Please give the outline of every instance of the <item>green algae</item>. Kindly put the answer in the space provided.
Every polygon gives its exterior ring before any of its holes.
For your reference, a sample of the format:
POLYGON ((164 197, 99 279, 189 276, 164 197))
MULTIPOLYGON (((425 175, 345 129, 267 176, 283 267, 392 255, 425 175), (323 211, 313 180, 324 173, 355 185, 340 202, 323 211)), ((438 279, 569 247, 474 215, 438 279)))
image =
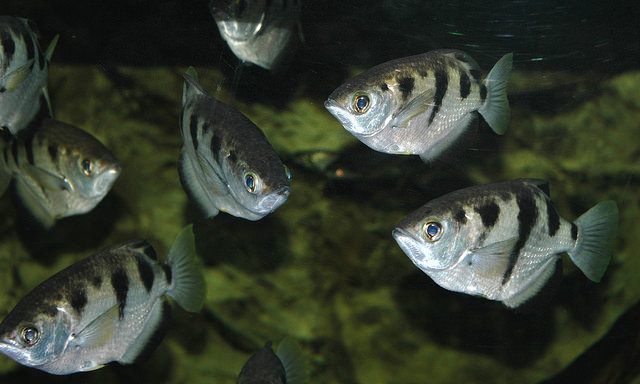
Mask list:
MULTIPOLYGON (((31 288, 53 273, 99 249, 131 238, 147 238, 164 257, 180 228, 194 220, 207 283, 207 301, 202 314, 192 315, 176 309, 174 326, 148 362, 134 369, 139 380, 172 383, 232 383, 247 358, 268 340, 279 341, 287 335, 299 342, 311 364, 312 383, 484 383, 537 382, 558 372, 606 332, 615 319, 640 297, 640 260, 634 253, 640 246, 636 221, 639 216, 637 123, 640 117, 640 73, 627 73, 587 88, 579 75, 517 73, 512 89, 512 124, 496 151, 484 156, 481 161, 463 165, 462 175, 436 163, 424 166, 417 158, 382 157, 377 167, 361 167, 358 178, 341 180, 295 163, 293 154, 306 151, 326 150, 370 159, 371 152, 345 131, 314 97, 299 97, 284 106, 236 101, 216 70, 198 69, 202 83, 216 96, 237 107, 260 127, 294 173, 291 198, 281 209, 260 222, 248 222, 222 214, 210 221, 202 221, 180 186, 176 166, 181 143, 178 127, 183 68, 118 68, 107 71, 89 66, 51 67, 50 89, 57 119, 83 127, 104 142, 124 164, 124 170, 109 197, 91 214, 61 221, 50 236, 19 229, 17 213, 7 195, 0 200, 4 215, 0 223, 0 309, 3 315, 31 288), (414 267, 392 240, 389 232, 400 218, 448 188, 522 177, 539 177, 550 181, 552 198, 562 216, 572 220, 602 199, 615 198, 621 209, 620 232, 611 266, 602 284, 590 284, 569 262, 565 262, 565 278, 556 297, 540 314, 515 314, 496 303, 448 292, 438 287, 414 267), (552 113, 540 113, 528 104, 531 92, 554 92, 566 85, 586 97, 576 104, 569 101, 552 113), (369 179, 375 168, 381 168, 390 179, 369 179), (387 173, 382 163, 392 164, 396 169, 387 173)), ((132 371, 107 368, 86 375, 90 382, 114 383, 133 378, 132 371)), ((44 377, 0 357, 0 378, 27 374, 23 382, 37 382, 44 377)))

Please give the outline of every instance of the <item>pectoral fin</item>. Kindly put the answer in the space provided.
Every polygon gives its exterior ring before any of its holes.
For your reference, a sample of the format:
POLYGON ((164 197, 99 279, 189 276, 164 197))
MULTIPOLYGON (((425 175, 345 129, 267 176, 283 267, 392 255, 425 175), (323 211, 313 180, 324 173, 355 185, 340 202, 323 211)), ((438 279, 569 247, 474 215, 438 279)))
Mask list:
POLYGON ((28 174, 40 185, 45 189, 54 191, 67 190, 71 191, 73 189, 66 178, 52 173, 39 167, 30 165, 27 168, 28 174))
POLYGON ((116 304, 89 323, 86 327, 77 334, 72 342, 75 345, 96 347, 107 344, 113 337, 116 325, 119 321, 119 305, 116 304))
POLYGON ((59 39, 59 34, 56 34, 50 43, 45 52, 45 58, 47 62, 50 62, 54 51, 56 47, 57 43, 59 39))
POLYGON ((474 269, 479 275, 493 278, 497 276, 502 276, 508 266, 511 255, 518 238, 514 237, 512 238, 498 242, 489 244, 483 247, 472 250, 470 262, 474 269))
POLYGON ((400 109, 391 121, 391 127, 404 127, 407 121, 409 121, 416 116, 425 113, 432 106, 435 95, 435 87, 419 94, 400 109))
POLYGON ((4 76, 0 82, 0 84, 4 84, 4 88, 9 91, 12 91, 18 88, 27 78, 31 72, 34 61, 33 59, 28 61, 23 65, 19 68, 4 76))

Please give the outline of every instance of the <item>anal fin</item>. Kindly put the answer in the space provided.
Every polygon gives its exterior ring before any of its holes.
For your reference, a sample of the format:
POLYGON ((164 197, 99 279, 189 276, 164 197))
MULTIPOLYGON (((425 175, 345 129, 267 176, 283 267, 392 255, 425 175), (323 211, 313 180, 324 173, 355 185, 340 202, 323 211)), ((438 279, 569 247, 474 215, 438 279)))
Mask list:
POLYGON ((131 364, 146 359, 157 347, 163 339, 170 323, 171 317, 171 307, 165 298, 161 298, 155 302, 150 311, 147 319, 143 326, 142 331, 122 357, 118 362, 125 364, 131 364))
POLYGON ((557 270, 557 263, 559 259, 559 255, 553 255, 536 273, 529 277, 530 278, 521 285, 523 285, 522 289, 513 295, 501 301, 508 307, 515 308, 529 301, 540 292, 557 270))
POLYGON ((19 198, 22 205, 40 225, 47 229, 51 228, 55 223, 56 219, 47 208, 48 201, 42 191, 38 189, 39 187, 32 182, 29 183, 24 177, 17 177, 15 181, 16 194, 19 198))

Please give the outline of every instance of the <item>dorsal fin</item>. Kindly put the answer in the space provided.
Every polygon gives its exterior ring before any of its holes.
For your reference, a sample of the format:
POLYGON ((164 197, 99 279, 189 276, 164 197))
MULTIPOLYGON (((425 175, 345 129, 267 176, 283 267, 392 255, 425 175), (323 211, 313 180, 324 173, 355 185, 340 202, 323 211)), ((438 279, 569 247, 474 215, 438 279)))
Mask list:
POLYGON ((194 67, 190 66, 187 70, 183 75, 185 82, 183 86, 183 105, 186 103, 187 99, 195 94, 200 94, 207 95, 207 93, 204 89, 199 82, 197 73, 194 67))
POLYGON ((526 179, 521 179, 522 181, 527 182, 533 184, 546 194, 549 198, 550 196, 550 191, 549 182, 541 179, 531 178, 524 178, 526 179))

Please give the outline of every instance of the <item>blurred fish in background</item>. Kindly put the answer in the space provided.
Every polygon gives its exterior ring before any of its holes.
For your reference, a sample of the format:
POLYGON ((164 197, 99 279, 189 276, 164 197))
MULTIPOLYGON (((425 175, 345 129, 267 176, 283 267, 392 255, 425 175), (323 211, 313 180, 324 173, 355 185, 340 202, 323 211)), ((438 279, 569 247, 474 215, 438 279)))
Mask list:
POLYGON ((206 217, 214 217, 221 211, 252 221, 258 220, 280 207, 288 198, 290 191, 290 173, 271 146, 262 131, 241 113, 208 95, 198 82, 195 70, 191 67, 185 75, 181 124, 181 132, 183 140, 179 169, 182 184, 189 195, 205 213, 206 217))
POLYGON ((274 354, 271 342, 267 342, 265 346, 249 358, 243 367, 238 377, 237 384, 304 384, 309 382, 307 363, 301 350, 297 344, 290 338, 285 338, 278 346, 274 354))
POLYGON ((0 142, 0 195, 6 190, 11 180, 15 182, 16 193, 26 208, 45 229, 54 225, 56 220, 69 216, 83 214, 92 210, 108 193, 121 172, 121 165, 112 153, 96 138, 79 128, 56 120, 45 119, 35 131, 9 141, 0 142))
POLYGON ((292 50, 293 41, 302 36, 299 24, 300 6, 300 0, 211 0, 209 7, 222 37, 227 43, 232 52, 243 62, 251 63, 268 70, 275 69, 292 50))
POLYGON ((38 42, 33 23, 27 19, 8 16, 0 16, 0 129, 8 131, 11 135, 15 135, 26 127, 40 109, 40 95, 44 95, 47 104, 49 108, 49 114, 53 117, 49 96, 47 90, 48 66, 58 39, 56 35, 43 55, 38 42))

